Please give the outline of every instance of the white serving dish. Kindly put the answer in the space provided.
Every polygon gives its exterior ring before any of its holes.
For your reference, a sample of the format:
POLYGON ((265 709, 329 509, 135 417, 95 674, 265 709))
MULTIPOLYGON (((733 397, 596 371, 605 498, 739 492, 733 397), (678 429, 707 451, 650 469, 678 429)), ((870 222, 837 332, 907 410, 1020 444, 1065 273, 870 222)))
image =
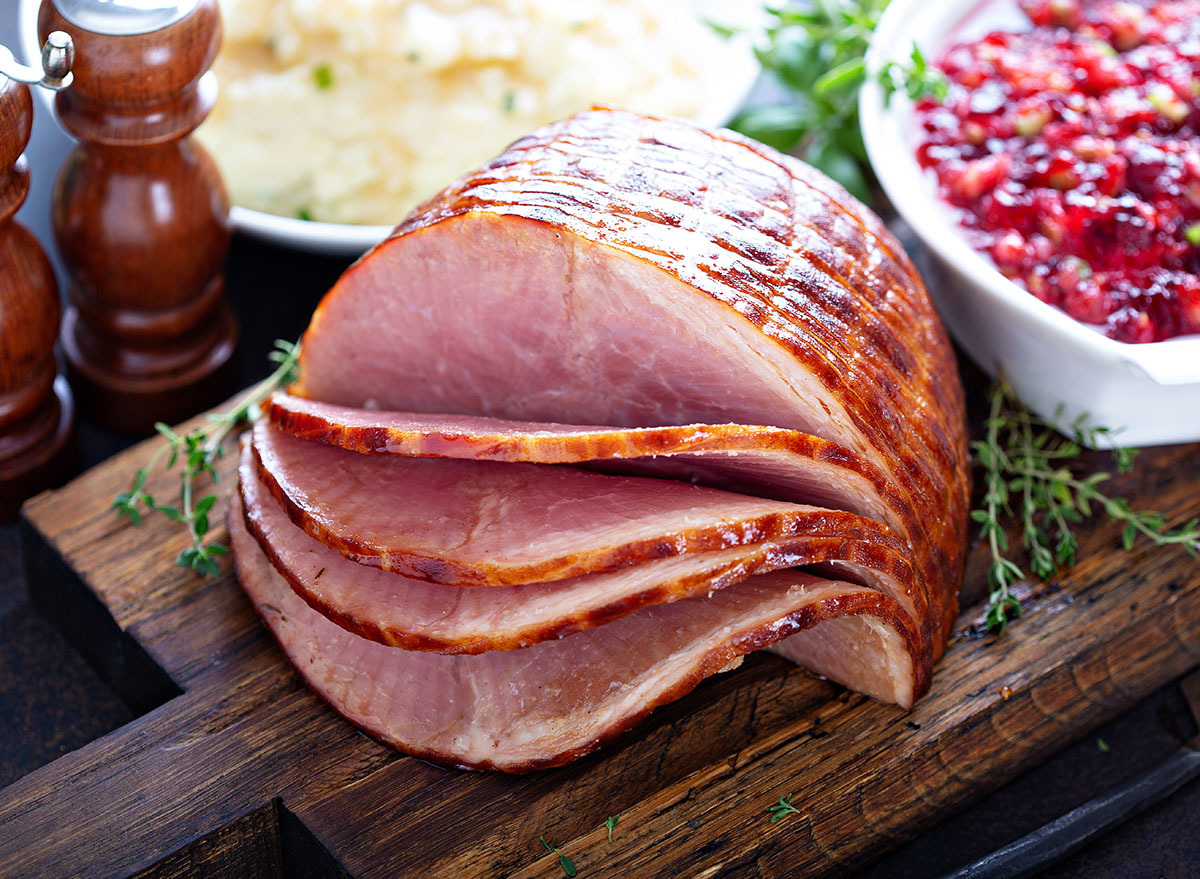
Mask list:
MULTIPOLYGON (((914 154, 920 140, 912 103, 905 95, 894 95, 888 107, 873 75, 859 97, 862 126, 869 158, 886 194, 932 255, 934 276, 929 278, 930 292, 953 337, 983 369, 993 376, 1002 369, 1020 398, 1037 413, 1051 419, 1061 403, 1063 424, 1087 412, 1092 423, 1121 430, 1115 441, 1128 447, 1200 440, 1200 336, 1192 335, 1162 342, 1136 345, 1113 341, 1035 297, 1004 277, 985 256, 975 251, 966 242, 946 207, 936 198, 934 178, 919 167, 914 154)), ((914 40, 931 61, 946 47, 948 34, 971 40, 994 28, 996 22, 1021 20, 1014 3, 976 0, 893 0, 879 24, 868 58, 868 69, 875 71, 889 60, 907 60, 914 40), (986 5, 986 14, 972 15, 986 5)))
MULTIPOLYGON (((229 213, 236 229, 270 243, 313 253, 338 256, 358 256, 391 233, 393 226, 339 224, 303 220, 266 213, 234 205, 229 213)), ((708 103, 695 118, 701 124, 716 127, 727 123, 742 105, 759 72, 749 39, 740 39, 741 51, 730 54, 739 59, 730 68, 719 89, 708 96, 708 103)), ((27 64, 40 65, 40 48, 37 42, 37 12, 42 0, 19 0, 21 52, 27 64)), ((52 93, 36 88, 49 108, 52 104, 52 93)))

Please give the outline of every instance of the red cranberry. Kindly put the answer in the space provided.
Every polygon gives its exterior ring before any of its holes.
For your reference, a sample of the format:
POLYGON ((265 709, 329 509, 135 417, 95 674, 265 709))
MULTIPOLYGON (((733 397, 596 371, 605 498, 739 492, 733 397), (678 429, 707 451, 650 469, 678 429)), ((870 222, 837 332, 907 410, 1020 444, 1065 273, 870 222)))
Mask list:
POLYGON ((1110 294, 1103 289, 1098 281, 1093 278, 1078 281, 1072 286, 1063 288, 1062 308, 1075 319, 1086 323, 1103 324, 1111 312, 1113 303, 1110 294))
POLYGON ((939 62, 952 84, 944 105, 925 98, 918 106, 927 140, 917 153, 921 164, 936 172, 943 197, 960 208, 973 245, 987 250, 1004 273, 1082 321, 1103 324, 1113 338, 1140 342, 1200 331, 1200 65, 1200 0, 1021 0, 1034 28, 1022 34, 992 33, 977 42, 951 47, 939 62))
POLYGON ((1119 309, 1110 316, 1107 323, 1107 328, 1110 336, 1118 341, 1130 343, 1143 343, 1157 341, 1153 323, 1147 314, 1132 306, 1127 305, 1119 309))

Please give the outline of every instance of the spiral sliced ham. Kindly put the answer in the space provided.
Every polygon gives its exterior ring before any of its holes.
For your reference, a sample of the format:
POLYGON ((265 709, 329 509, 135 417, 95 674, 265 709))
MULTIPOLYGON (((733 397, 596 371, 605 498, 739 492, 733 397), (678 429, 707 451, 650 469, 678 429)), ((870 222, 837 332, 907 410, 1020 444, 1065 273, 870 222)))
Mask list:
MULTIPOLYGON (((897 554, 903 548, 881 525, 851 513, 746 496, 669 480, 612 476, 566 467, 457 460, 428 460, 379 455, 363 456, 329 445, 293 438, 261 420, 253 429, 253 450, 263 482, 299 527, 354 562, 420 579, 463 586, 508 586, 556 580, 625 568, 657 559, 810 535, 867 541, 897 554)), ((905 600, 924 612, 923 595, 911 587, 905 600)))
POLYGON ((766 647, 875 698, 908 706, 924 691, 953 624, 965 545, 968 478, 962 394, 951 350, 912 265, 876 218, 833 183, 801 163, 731 133, 615 110, 595 110, 538 130, 418 208, 389 238, 348 270, 320 304, 304 337, 298 381, 255 428, 230 526, 238 574, 260 613, 309 684, 352 722, 410 753, 463 766, 517 771, 565 762, 587 752, 749 651, 766 647))
POLYGON ((608 623, 643 607, 708 593, 740 583, 753 575, 789 568, 814 565, 892 596, 904 609, 921 638, 914 650, 928 644, 927 615, 917 611, 911 567, 882 527, 864 519, 854 530, 863 536, 852 537, 843 529, 806 535, 783 542, 768 542, 709 552, 687 553, 603 573, 576 577, 555 582, 479 588, 437 584, 355 564, 298 528, 258 479, 250 449, 245 449, 239 470, 241 493, 248 528, 277 569, 308 604, 350 632, 396 647, 452 653, 472 653, 520 648, 608 623))
POLYGON ((886 524, 902 539, 921 532, 919 524, 888 479, 865 459, 829 441, 795 431, 765 426, 695 424, 649 428, 623 428, 535 423, 472 416, 387 412, 338 406, 278 392, 265 407, 272 423, 287 434, 363 453, 511 462, 589 464, 613 472, 665 476, 762 497, 847 510, 886 524))
POLYGON ((774 645, 784 646, 788 655, 820 673, 882 700, 906 706, 912 703, 916 636, 906 616, 890 598, 872 590, 789 571, 759 576, 707 598, 695 598, 648 608, 601 627, 520 650, 451 656, 392 648, 350 633, 310 608, 288 585, 246 530, 239 498, 231 501, 229 527, 237 574, 250 599, 294 665, 303 672, 310 686, 337 711, 375 736, 410 754, 467 768, 521 771, 560 765, 595 749, 638 721, 657 706, 681 696, 746 653, 774 645), (846 642, 857 646, 850 662, 846 642))
POLYGON ((940 650, 953 624, 965 542, 968 478, 962 393, 951 349, 918 277, 897 243, 873 215, 840 188, 804 164, 737 135, 616 110, 596 110, 544 127, 422 205, 384 242, 346 272, 318 308, 304 337, 298 395, 339 405, 395 411, 479 415, 525 421, 641 427, 703 423, 770 425, 816 435, 861 455, 885 473, 923 528, 914 538, 914 561, 928 589, 940 650))

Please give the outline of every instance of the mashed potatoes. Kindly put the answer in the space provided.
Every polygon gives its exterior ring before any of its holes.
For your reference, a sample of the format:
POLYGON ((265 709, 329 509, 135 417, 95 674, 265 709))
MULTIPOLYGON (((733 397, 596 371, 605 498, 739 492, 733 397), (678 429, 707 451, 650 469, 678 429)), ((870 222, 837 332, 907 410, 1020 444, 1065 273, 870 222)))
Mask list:
POLYGON ((218 105, 198 134, 217 160, 235 204, 279 215, 342 223, 395 224, 418 202, 537 126, 601 102, 657 113, 695 116, 729 90, 732 67, 744 81, 746 58, 699 21, 689 0, 220 0, 226 35, 215 67, 222 89, 218 105))

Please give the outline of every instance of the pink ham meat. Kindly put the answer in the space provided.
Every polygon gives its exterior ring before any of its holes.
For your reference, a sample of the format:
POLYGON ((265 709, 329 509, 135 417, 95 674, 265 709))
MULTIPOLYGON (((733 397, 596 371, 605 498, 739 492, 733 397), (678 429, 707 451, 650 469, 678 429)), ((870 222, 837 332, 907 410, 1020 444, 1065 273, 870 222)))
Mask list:
MULTIPOLYGON (((436 584, 358 565, 298 529, 258 479, 250 449, 245 449, 239 471, 242 500, 248 528, 277 569, 309 605, 350 632, 396 647, 451 653, 473 653, 520 648, 608 623, 646 606, 709 593, 737 584, 754 575, 804 565, 815 565, 888 594, 902 606, 916 631, 929 619, 915 607, 911 570, 903 555, 874 523, 862 522, 861 529, 868 539, 855 539, 840 535, 808 535, 794 540, 674 556, 609 572, 558 581, 481 589, 436 584)), ((914 648, 928 650, 928 630, 914 648)))
POLYGON ((790 571, 758 576, 706 598, 694 598, 644 609, 604 626, 521 650, 450 656, 389 647, 348 632, 312 609, 291 589, 247 531, 239 497, 231 501, 228 523, 237 575, 254 606, 292 662, 319 695, 354 724, 411 755, 466 768, 523 771, 560 765, 598 748, 663 703, 676 699, 747 652, 775 645, 811 669, 882 700, 910 706, 913 698, 916 635, 908 618, 890 598, 873 590, 790 571))
POLYGON ((259 476, 293 521, 312 536, 354 562, 424 580, 462 586, 510 586, 563 579, 628 567, 655 559, 812 535, 871 541, 897 553, 904 548, 880 525, 851 513, 746 496, 669 480, 610 476, 569 467, 462 460, 432 460, 381 455, 360 455, 330 445, 297 439, 261 420, 253 429, 253 447, 259 476))
POLYGON ((728 132, 614 110, 595 110, 540 129, 422 205, 385 241, 347 271, 319 306, 303 340, 298 396, 344 406, 403 412, 474 415, 524 421, 642 427, 716 422, 775 426, 818 436, 865 458, 886 477, 921 528, 913 540, 913 560, 927 591, 939 654, 953 625, 965 543, 969 484, 963 399, 952 350, 912 265, 878 219, 833 183, 798 161, 728 132))
POLYGON ((323 442, 360 453, 531 463, 607 464, 606 471, 665 476, 774 499, 844 509, 889 525, 900 539, 922 534, 920 524, 888 479, 867 460, 824 439, 790 430, 762 426, 698 424, 649 428, 623 428, 519 422, 485 417, 386 412, 332 405, 279 392, 270 399, 265 410, 274 426, 293 436, 323 442))
POLYGON ((323 300, 304 336, 298 381, 255 429, 230 522, 237 574, 268 625, 309 684, 352 722, 410 753, 463 766, 517 771, 562 763, 587 752, 752 649, 769 648, 856 690, 907 707, 924 691, 956 617, 969 491, 963 401, 952 352, 913 266, 876 217, 808 166, 733 134, 616 110, 594 110, 541 129, 419 207, 390 237, 351 267, 323 300))

